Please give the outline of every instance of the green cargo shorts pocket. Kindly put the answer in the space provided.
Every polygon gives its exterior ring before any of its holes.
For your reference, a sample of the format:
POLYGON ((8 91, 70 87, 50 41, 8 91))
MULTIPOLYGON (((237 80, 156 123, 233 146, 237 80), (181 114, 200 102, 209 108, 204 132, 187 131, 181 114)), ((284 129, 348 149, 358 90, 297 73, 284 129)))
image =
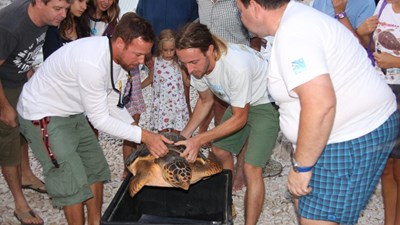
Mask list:
POLYGON ((67 162, 63 162, 59 168, 51 168, 45 177, 45 182, 47 191, 50 196, 55 197, 62 197, 60 198, 71 196, 79 192, 80 190, 77 177, 75 177, 73 171, 72 166, 67 162))

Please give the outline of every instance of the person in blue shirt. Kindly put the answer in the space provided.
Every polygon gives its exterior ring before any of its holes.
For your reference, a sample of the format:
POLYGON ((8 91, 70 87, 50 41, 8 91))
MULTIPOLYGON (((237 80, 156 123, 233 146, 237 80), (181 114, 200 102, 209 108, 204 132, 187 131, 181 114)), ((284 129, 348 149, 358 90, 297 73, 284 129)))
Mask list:
POLYGON ((136 13, 146 19, 153 27, 156 36, 158 36, 161 30, 168 29, 176 30, 175 31, 188 22, 192 22, 198 18, 198 6, 196 0, 139 0, 136 10, 136 13))
POLYGON ((373 15, 376 7, 376 4, 374 0, 365 0, 361 1, 357 0, 345 0, 347 1, 339 0, 314 0, 312 7, 328 15, 337 19, 341 23, 349 29, 359 40, 361 44, 365 47, 369 44, 362 40, 356 32, 360 25, 368 18, 373 15))

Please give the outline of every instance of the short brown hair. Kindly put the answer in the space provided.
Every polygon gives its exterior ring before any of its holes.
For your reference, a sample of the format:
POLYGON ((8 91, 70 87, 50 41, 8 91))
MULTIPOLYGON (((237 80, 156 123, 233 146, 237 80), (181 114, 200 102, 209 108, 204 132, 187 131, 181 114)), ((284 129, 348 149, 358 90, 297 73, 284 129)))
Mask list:
MULTIPOLYGON (((264 8, 267 9, 276 9, 289 2, 291 0, 253 0, 256 2, 264 8)), ((243 5, 247 8, 249 5, 251 0, 238 0, 241 1, 243 5)))
POLYGON ((119 37, 127 44, 131 43, 132 40, 140 37, 144 41, 154 43, 155 35, 152 26, 143 18, 132 12, 128 12, 123 15, 121 19, 117 25, 113 34, 112 39, 114 41, 119 37))
MULTIPOLYGON (((41 0, 45 5, 48 5, 46 4, 52 0, 41 0)), ((36 4, 36 0, 30 0, 31 4, 34 5, 36 4)), ((72 0, 64 0, 69 4, 70 4, 72 0)))

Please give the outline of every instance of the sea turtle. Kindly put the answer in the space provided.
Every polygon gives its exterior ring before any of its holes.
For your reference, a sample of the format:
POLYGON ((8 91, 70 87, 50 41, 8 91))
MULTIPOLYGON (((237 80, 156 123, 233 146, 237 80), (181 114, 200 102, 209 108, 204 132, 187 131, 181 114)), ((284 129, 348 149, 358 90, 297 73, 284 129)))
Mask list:
MULTIPOLYGON (((177 146, 173 145, 168 145, 169 151, 165 156, 157 159, 151 154, 145 145, 141 145, 137 150, 130 155, 125 162, 128 169, 133 175, 131 179, 129 188, 131 197, 133 197, 145 186, 174 187, 181 188, 188 191, 190 185, 197 182, 202 179, 218 173, 222 171, 222 167, 220 164, 208 159, 200 152, 195 162, 193 163, 188 163, 186 159, 179 155, 185 150, 185 146, 177 146)), ((182 136, 174 133, 160 133, 169 139, 175 142, 186 139, 182 136)))

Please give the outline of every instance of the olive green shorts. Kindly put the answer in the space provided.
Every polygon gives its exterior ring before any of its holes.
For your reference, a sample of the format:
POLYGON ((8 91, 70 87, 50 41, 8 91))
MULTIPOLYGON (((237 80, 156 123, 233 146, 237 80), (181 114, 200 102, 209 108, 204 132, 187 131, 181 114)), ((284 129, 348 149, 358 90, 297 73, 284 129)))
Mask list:
MULTIPOLYGON (((0 121, 0 166, 16 166, 20 164, 21 160, 21 144, 26 144, 25 139, 21 136, 19 131, 19 127, 13 128, 0 121)), ((5 89, 4 90, 7 99, 13 108, 15 109, 20 94, 22 90, 22 86, 21 88, 5 89)))
MULTIPOLYGON (((243 128, 229 136, 227 136, 216 141, 213 144, 217 147, 235 154, 239 154, 247 139, 248 141, 248 146, 245 155, 245 162, 254 166, 260 167, 264 167, 269 160, 273 150, 279 130, 279 114, 277 109, 270 103, 268 104, 263 104, 255 106, 250 106, 247 123, 243 128)), ((222 123, 232 116, 232 111, 231 106, 229 106, 222 118, 222 123)))
POLYGON ((31 120, 26 120, 19 116, 20 126, 20 130, 26 138, 33 151, 43 168, 43 173, 48 194, 52 197, 52 202, 55 207, 61 207, 75 204, 83 202, 93 196, 90 189, 90 185, 97 182, 102 182, 110 179, 110 170, 102 150, 92 130, 83 114, 67 117, 51 117, 47 126, 47 131, 49 136, 50 146, 61 168, 56 168, 51 161, 43 142, 40 132, 40 126, 33 124, 31 120))

